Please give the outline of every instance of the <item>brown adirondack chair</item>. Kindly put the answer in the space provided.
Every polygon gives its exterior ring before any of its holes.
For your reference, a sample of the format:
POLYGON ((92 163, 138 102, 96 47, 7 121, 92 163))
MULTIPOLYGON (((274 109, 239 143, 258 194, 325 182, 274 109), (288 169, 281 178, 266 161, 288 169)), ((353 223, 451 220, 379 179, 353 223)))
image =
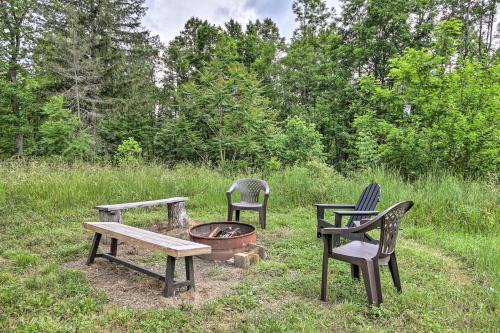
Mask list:
MULTIPOLYGON (((381 189, 379 184, 374 182, 366 187, 361 194, 356 204, 314 204, 317 208, 317 234, 318 238, 321 238, 320 229, 327 227, 341 227, 342 216, 350 216, 347 227, 351 227, 358 226, 361 220, 379 213, 375 210, 376 206, 380 199, 381 189), (343 209, 341 210, 332 211, 335 215, 335 222, 333 224, 325 219, 325 209, 343 209)), ((336 246, 340 245, 340 237, 347 238, 353 240, 360 240, 375 243, 377 242, 373 238, 366 234, 348 234, 346 235, 334 235, 334 243, 336 246)))
POLYGON ((370 220, 364 220, 359 226, 351 227, 327 227, 320 230, 324 243, 321 295, 321 300, 326 301, 327 291, 328 260, 331 258, 347 262, 351 264, 351 274, 353 279, 359 279, 359 273, 361 269, 369 303, 379 306, 382 301, 382 297, 379 265, 388 265, 396 289, 401 293, 401 285, 397 263, 395 249, 396 240, 401 220, 406 213, 413 205, 413 201, 406 201, 395 204, 370 220), (353 241, 342 246, 333 248, 333 235, 361 234, 376 228, 380 228, 380 236, 379 243, 375 244, 359 241, 353 241))
POLYGON ((246 178, 235 181, 226 193, 228 206, 228 221, 232 221, 233 211, 235 211, 236 217, 236 221, 240 221, 240 210, 251 210, 259 212, 259 221, 262 228, 266 229, 266 218, 267 204, 269 196, 269 185, 263 180, 246 178), (236 190, 240 190, 240 202, 234 203, 232 201, 232 193, 236 190), (260 192, 264 191, 264 197, 262 203, 259 202, 260 192))

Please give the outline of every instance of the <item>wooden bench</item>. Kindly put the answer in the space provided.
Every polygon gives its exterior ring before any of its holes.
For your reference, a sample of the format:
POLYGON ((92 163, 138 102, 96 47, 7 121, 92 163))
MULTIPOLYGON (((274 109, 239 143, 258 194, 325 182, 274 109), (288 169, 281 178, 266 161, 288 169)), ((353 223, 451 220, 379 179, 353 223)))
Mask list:
POLYGON ((125 209, 156 206, 167 206, 168 212, 168 225, 178 227, 187 225, 187 215, 185 209, 184 202, 188 200, 188 197, 174 197, 170 198, 150 201, 135 202, 129 203, 96 206, 99 212, 99 220, 102 222, 114 222, 123 223, 121 211, 125 209))
POLYGON ((174 290, 179 287, 186 286, 188 289, 195 288, 195 282, 193 260, 193 256, 203 254, 211 253, 211 247, 207 245, 197 243, 137 228, 114 222, 84 222, 83 227, 94 232, 92 244, 87 260, 87 265, 91 265, 96 257, 102 257, 161 280, 165 281, 164 296, 169 297, 174 296, 174 290), (117 258, 118 240, 127 242, 134 245, 156 251, 164 252, 167 256, 166 272, 165 276, 161 275, 122 259, 117 258), (182 281, 174 281, 175 262, 178 257, 185 257, 186 275, 186 280, 182 281), (97 253, 102 234, 111 238, 110 253, 97 253))

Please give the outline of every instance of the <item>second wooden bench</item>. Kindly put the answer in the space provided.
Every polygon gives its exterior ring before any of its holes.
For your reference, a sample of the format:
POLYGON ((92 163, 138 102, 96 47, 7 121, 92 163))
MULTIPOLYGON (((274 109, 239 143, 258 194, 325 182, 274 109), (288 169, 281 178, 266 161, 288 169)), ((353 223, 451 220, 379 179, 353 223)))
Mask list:
POLYGON ((82 224, 85 228, 94 232, 92 244, 87 260, 87 265, 91 265, 96 257, 102 257, 161 280, 165 281, 164 296, 169 297, 174 295, 174 290, 179 287, 185 286, 189 289, 195 287, 193 256, 203 254, 211 253, 211 247, 206 245, 193 242, 133 227, 119 223, 111 222, 86 222, 82 224), (166 272, 165 276, 136 265, 128 261, 117 258, 118 240, 127 242, 150 250, 163 252, 167 255, 166 272), (178 257, 185 257, 186 276, 186 280, 180 281, 174 281, 175 262, 178 257), (110 253, 97 253, 102 234, 111 238, 110 253))

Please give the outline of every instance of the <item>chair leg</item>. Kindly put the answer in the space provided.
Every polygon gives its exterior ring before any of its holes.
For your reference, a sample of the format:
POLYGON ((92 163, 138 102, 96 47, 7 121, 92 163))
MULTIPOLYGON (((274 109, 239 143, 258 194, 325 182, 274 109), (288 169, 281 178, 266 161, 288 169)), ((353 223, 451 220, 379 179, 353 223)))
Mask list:
POLYGON ((380 273, 380 267, 377 259, 376 261, 373 261, 374 275, 375 286, 377 298, 377 302, 374 302, 376 306, 379 306, 382 301, 383 301, 382 296, 381 282, 380 273))
POLYGON ((261 209, 260 211, 259 209, 259 221, 262 228, 263 229, 267 228, 266 227, 266 214, 265 210, 261 209))
POLYGON ((235 212, 236 217, 236 221, 240 221, 240 210, 236 210, 236 214, 235 212))
POLYGON ((234 207, 230 206, 228 208, 228 216, 227 221, 232 221, 233 212, 233 208, 234 207))
POLYGON ((388 263, 389 268, 393 281, 394 285, 398 291, 398 292, 402 292, 401 284, 400 280, 399 273, 396 256, 394 251, 392 254, 388 263))
POLYGON ((363 278, 366 290, 369 303, 378 306, 379 304, 378 298, 378 294, 376 289, 376 285, 373 261, 370 260, 360 265, 361 270, 363 274, 363 278))
POLYGON ((87 260, 86 265, 90 265, 94 263, 94 260, 97 253, 98 247, 102 236, 103 235, 99 233, 95 233, 93 237, 91 248, 90 248, 87 260))
POLYGON ((331 236, 325 235, 323 236, 324 248, 323 257, 322 272, 322 276, 321 291, 320 298, 322 301, 326 301, 327 295, 327 287, 328 267, 329 253, 331 238, 331 236))
POLYGON ((353 280, 359 280, 360 278, 360 273, 359 266, 354 264, 351 264, 351 275, 353 280))

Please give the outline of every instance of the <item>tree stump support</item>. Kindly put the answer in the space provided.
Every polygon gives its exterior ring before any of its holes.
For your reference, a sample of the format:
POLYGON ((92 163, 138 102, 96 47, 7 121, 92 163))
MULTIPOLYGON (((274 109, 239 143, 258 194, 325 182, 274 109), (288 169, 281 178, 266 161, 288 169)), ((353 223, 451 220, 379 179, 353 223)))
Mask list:
POLYGON ((175 203, 170 203, 167 205, 168 213, 168 225, 173 228, 183 228, 187 226, 188 226, 188 217, 184 202, 177 202, 175 203))

